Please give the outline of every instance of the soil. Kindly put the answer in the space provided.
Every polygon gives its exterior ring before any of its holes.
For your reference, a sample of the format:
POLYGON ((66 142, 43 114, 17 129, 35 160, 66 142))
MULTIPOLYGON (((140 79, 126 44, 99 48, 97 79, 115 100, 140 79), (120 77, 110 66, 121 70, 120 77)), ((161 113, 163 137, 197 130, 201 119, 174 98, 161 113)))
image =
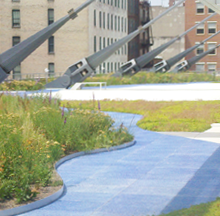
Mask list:
MULTIPOLYGON (((0 203, 0 211, 3 210, 9 209, 21 206, 26 205, 33 202, 40 200, 49 196, 53 194, 61 189, 63 185, 62 184, 58 186, 50 186, 52 185, 45 187, 40 187, 38 190, 39 194, 38 192, 37 196, 30 201, 24 203, 18 204, 17 204, 15 199, 7 201, 1 202, 0 203)), ((53 172, 52 180, 52 184, 58 181, 62 181, 61 177, 58 175, 56 171, 53 172)))

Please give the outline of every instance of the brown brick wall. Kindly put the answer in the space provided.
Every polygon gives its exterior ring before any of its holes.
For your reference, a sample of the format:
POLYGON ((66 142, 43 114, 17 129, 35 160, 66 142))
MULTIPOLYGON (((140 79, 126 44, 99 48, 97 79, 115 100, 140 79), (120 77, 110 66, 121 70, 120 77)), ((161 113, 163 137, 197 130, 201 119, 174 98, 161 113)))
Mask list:
MULTIPOLYGON (((211 14, 208 13, 208 9, 206 6, 205 9, 204 14, 196 14, 196 5, 195 1, 185 1, 185 29, 188 29, 193 26, 196 22, 201 21, 205 18, 211 14)), ((196 42, 199 42, 209 37, 211 35, 209 34, 208 33, 208 25, 206 21, 205 26, 205 31, 204 35, 198 35, 196 34, 196 30, 194 30, 187 34, 185 38, 185 49, 187 49, 190 47, 194 46, 196 42)), ((220 51, 218 48, 217 53, 217 55, 213 56, 208 55, 199 61, 200 62, 204 62, 205 64, 205 70, 208 70, 207 65, 208 62, 216 62, 217 64, 217 70, 220 70, 220 61, 219 63, 220 55, 220 51)), ((208 20, 209 21, 218 21, 217 24, 217 31, 220 30, 220 22, 217 20, 220 20, 220 15, 215 15, 215 16, 208 20)), ((220 42, 220 34, 213 38, 208 41, 209 42, 217 42, 218 45, 220 42)), ((187 59, 191 58, 196 55, 196 51, 194 51, 185 58, 187 59)), ((205 47, 205 51, 207 51, 208 47, 206 42, 205 47)), ((192 70, 196 69, 195 68, 195 64, 191 69, 192 70)))

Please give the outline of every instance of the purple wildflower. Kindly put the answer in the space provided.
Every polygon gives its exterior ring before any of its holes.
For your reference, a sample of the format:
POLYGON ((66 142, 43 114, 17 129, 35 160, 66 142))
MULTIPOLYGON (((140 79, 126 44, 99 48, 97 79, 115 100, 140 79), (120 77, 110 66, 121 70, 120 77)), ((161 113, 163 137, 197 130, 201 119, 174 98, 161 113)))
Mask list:
POLYGON ((64 124, 66 124, 66 118, 65 116, 64 124))

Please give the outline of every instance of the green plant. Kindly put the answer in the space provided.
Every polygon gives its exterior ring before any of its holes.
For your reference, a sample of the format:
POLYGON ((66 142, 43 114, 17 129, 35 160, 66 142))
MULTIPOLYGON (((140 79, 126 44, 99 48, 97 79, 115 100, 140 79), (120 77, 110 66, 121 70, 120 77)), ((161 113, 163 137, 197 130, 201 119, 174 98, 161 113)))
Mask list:
POLYGON ((0 98, 0 189, 0 201, 16 198, 17 202, 25 202, 31 199, 37 195, 37 188, 46 186, 52 184, 51 179, 54 163, 65 155, 72 152, 107 147, 120 144, 134 138, 129 134, 125 128, 119 132, 117 129, 112 129, 113 120, 107 115, 99 111, 93 110, 84 110, 80 109, 68 110, 64 112, 64 108, 60 108, 60 102, 49 97, 21 98, 17 96, 7 96, 1 93, 0 98))

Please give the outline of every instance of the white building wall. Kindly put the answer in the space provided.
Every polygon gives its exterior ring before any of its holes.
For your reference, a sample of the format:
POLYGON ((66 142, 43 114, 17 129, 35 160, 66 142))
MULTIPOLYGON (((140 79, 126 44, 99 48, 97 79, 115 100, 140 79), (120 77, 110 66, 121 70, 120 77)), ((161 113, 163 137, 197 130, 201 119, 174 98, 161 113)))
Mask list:
MULTIPOLYGON (((154 49, 164 44, 172 39, 177 36, 185 32, 185 8, 184 6, 180 6, 171 11, 159 20, 152 25, 154 44, 150 49, 154 49)), ((160 54, 160 55, 163 59, 167 60, 185 50, 185 39, 183 36, 181 39, 177 41, 160 54)), ((152 7, 153 16, 154 18, 166 10, 167 10, 167 7, 155 6, 152 7)))
MULTIPOLYGON (((106 48, 109 40, 109 44, 118 40, 127 35, 127 0, 122 0, 116 1, 117 5, 115 7, 115 1, 107 0, 97 0, 89 6, 89 53, 90 55, 94 53, 94 37, 96 37, 96 52, 100 50, 100 38, 101 40, 101 48, 104 49, 104 42, 106 48), (96 14, 96 24, 94 24, 94 10, 96 14), (113 27, 111 21, 111 17, 113 17, 113 27), (100 25, 100 13, 101 15, 101 28, 100 25), (103 17, 103 16, 105 16, 105 23, 103 17), (117 19, 115 23, 115 16, 117 19), (118 21, 120 18, 120 24, 118 21), (123 1, 123 6, 121 5, 123 1), (119 24, 121 25, 119 29, 119 24), (109 15, 109 21, 108 20, 109 15), (118 4, 119 1, 119 6, 118 4)), ((110 57, 101 65, 97 68, 97 72, 111 72, 117 70, 119 66, 123 63, 127 61, 127 44, 114 54, 110 57)))
MULTIPOLYGON (((110 5, 107 0, 103 4, 103 0, 94 0, 96 1, 83 10, 78 15, 78 17, 73 20, 68 21, 65 25, 54 34, 55 50, 53 54, 48 54, 48 41, 45 42, 21 63, 21 74, 34 73, 44 73, 45 68, 47 68, 49 63, 55 63, 55 72, 65 72, 66 69, 77 61, 94 53, 94 36, 106 38, 106 47, 107 45, 107 38, 111 38, 118 39, 126 35, 128 31, 112 31, 107 29, 107 14, 110 13, 116 16, 122 17, 127 20, 127 9, 115 7, 110 5), (106 29, 99 28, 99 18, 98 12, 100 11, 106 14, 106 29), (94 9, 97 9, 97 27, 94 26, 94 9)), ((22 41, 44 28, 48 26, 48 9, 54 9, 54 20, 56 21, 61 18, 64 17, 71 8, 76 8, 85 2, 87 0, 76 0, 72 1, 64 0, 60 1, 52 0, 22 0, 14 2, 11 0, 2 0, 0 6, 0 25, 1 29, 0 34, 0 54, 12 47, 12 36, 20 36, 21 40, 22 41), (12 28, 12 9, 19 9, 21 16, 21 28, 12 28)), ((128 56, 125 54, 113 54, 106 63, 106 71, 107 69, 107 63, 117 63, 117 65, 126 61, 128 56)), ((97 42, 97 51, 99 50, 97 42)), ((123 0, 124 2, 128 0, 123 0)))

